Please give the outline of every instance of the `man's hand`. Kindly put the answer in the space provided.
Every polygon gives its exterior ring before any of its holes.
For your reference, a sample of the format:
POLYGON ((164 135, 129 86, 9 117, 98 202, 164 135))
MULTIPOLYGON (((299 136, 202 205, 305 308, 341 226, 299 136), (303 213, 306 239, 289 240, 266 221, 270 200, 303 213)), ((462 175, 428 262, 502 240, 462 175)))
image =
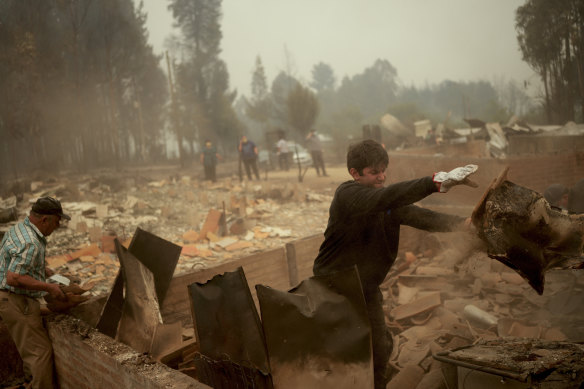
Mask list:
POLYGON ((50 269, 52 268, 46 267, 45 268, 45 277, 50 277, 55 274, 54 270, 50 269))
POLYGON ((61 288, 58 284, 47 283, 46 291, 50 294, 50 296, 58 300, 64 301, 68 300, 61 288))
POLYGON ((462 184, 467 185, 473 187, 477 187, 479 185, 467 178, 478 170, 478 165, 467 165, 464 167, 459 167, 454 169, 449 172, 438 172, 434 174, 433 179, 437 186, 439 192, 443 193, 447 192, 453 186, 462 184))

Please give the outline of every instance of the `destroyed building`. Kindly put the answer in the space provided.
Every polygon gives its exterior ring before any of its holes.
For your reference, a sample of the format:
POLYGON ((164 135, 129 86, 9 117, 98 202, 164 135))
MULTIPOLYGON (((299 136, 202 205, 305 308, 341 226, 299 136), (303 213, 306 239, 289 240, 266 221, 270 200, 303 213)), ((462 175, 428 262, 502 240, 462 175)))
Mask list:
MULTIPOLYGON (((2 210, 8 225, 27 211, 30 200, 44 193, 57 194, 73 217, 68 227, 51 238, 47 261, 51 267, 89 291, 90 299, 64 314, 50 314, 46 320, 54 347, 56 368, 61 387, 179 387, 205 388, 199 367, 202 359, 211 369, 226 369, 225 361, 208 360, 200 353, 203 343, 217 340, 197 339, 192 302, 191 285, 207 285, 213 278, 242 270, 249 290, 250 304, 261 314, 256 284, 285 293, 312 276, 312 263, 320 245, 332 194, 337 185, 348 178, 345 166, 331 166, 331 178, 312 187, 309 180, 300 185, 286 180, 242 184, 226 175, 216 184, 202 184, 192 177, 163 174, 154 177, 133 172, 102 180, 99 176, 32 182, 19 198, 4 200, 2 210), (159 309, 141 306, 141 320, 151 322, 149 334, 139 334, 128 320, 111 330, 99 325, 118 278, 133 288, 150 288, 150 296, 159 303, 159 309), (135 241, 147 236, 144 246, 153 240, 169 249, 177 262, 166 268, 153 269, 143 262, 135 241), (138 273, 146 275, 136 282, 121 273, 121 262, 138 273), (164 339, 160 342, 144 342, 137 339, 164 339), (160 282, 166 283, 163 293, 159 289, 160 282)), ((540 296, 516 271, 474 249, 476 242, 456 233, 432 234, 402 226, 399 257, 382 287, 385 299, 386 320, 394 345, 390 364, 395 375, 387 388, 417 388, 468 387, 473 383, 506 380, 524 385, 544 384, 552 379, 567 384, 580 381, 584 317, 579 309, 584 298, 584 277, 579 269, 550 269, 545 272, 545 289, 540 296)), ((581 151, 508 154, 505 159, 489 157, 475 141, 453 146, 466 151, 436 156, 434 150, 390 152, 389 182, 405 180, 471 163, 481 167, 475 176, 480 189, 458 188, 447 196, 433 195, 422 201, 421 206, 469 217, 484 191, 505 167, 509 167, 508 180, 541 193, 551 181, 572 185, 584 176, 584 159, 581 151)), ((1 380, 7 384, 23 372, 6 332, 0 327, 0 335, 7 357, 2 359, 1 380)), ((266 372, 265 363, 231 370, 232 377, 260 379, 253 371, 266 372)), ((233 343, 238 333, 226 325, 218 333, 233 343)), ((114 305, 113 313, 125 317, 123 305, 114 305)), ((254 381, 257 388, 267 382, 254 381)), ((132 301, 132 292, 124 295, 132 301)))

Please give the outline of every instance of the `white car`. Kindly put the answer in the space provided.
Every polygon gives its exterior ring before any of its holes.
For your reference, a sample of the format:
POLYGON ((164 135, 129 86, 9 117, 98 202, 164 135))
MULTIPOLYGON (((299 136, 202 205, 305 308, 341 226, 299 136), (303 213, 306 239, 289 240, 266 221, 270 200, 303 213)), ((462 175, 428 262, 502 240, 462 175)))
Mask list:
POLYGON ((291 141, 288 141, 288 147, 289 151, 292 156, 292 167, 298 165, 298 162, 300 162, 301 166, 311 166, 313 163, 311 155, 309 151, 303 146, 291 141))

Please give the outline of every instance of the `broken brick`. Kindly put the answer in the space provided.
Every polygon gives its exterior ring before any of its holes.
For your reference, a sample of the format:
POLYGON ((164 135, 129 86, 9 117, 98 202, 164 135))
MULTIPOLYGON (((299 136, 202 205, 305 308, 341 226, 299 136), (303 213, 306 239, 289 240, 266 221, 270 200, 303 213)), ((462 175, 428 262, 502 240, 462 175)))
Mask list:
POLYGON ((401 305, 393 309, 390 314, 395 320, 399 320, 407 318, 418 314, 424 312, 431 310, 441 305, 440 292, 435 292, 407 304, 401 305))
POLYGON ((69 261, 71 260, 71 259, 70 255, 57 255, 59 256, 55 256, 47 257, 46 260, 47 265, 51 268, 57 268, 65 264, 69 261))
POLYGON ((101 239, 102 251, 108 253, 114 253, 116 252, 114 240, 118 237, 114 235, 103 235, 101 239))
POLYGON ((207 215, 206 219, 202 228, 200 234, 201 239, 207 239, 207 233, 211 232, 213 233, 217 233, 222 213, 215 209, 210 209, 207 215))
POLYGON ((68 261, 69 261, 80 258, 82 256, 89 255, 95 257, 99 256, 102 252, 99 247, 95 243, 90 245, 82 248, 78 250, 71 254, 70 255, 68 261))
POLYGON ((251 247, 254 245, 250 242, 244 241, 239 241, 230 245, 225 248, 227 251, 231 251, 240 250, 246 248, 251 247))
POLYGON ((188 244, 183 246, 181 251, 181 255, 189 256, 190 257, 194 257, 198 255, 198 249, 196 245, 192 244, 188 244))
POLYGON ((199 233, 193 230, 189 230, 182 235, 182 239, 186 241, 193 242, 195 242, 199 240, 199 233))

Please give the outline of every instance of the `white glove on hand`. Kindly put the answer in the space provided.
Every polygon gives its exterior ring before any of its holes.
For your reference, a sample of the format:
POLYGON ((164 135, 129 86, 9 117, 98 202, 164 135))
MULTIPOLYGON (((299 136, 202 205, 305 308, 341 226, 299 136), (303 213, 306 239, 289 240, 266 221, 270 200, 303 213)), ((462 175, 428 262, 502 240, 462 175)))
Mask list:
POLYGON ((468 179, 468 175, 469 176, 478 170, 478 165, 467 165, 464 167, 459 167, 454 169, 449 172, 438 172, 434 174, 433 179, 434 182, 439 184, 439 192, 444 193, 454 186, 462 184, 467 185, 473 187, 478 187, 478 184, 468 179))

